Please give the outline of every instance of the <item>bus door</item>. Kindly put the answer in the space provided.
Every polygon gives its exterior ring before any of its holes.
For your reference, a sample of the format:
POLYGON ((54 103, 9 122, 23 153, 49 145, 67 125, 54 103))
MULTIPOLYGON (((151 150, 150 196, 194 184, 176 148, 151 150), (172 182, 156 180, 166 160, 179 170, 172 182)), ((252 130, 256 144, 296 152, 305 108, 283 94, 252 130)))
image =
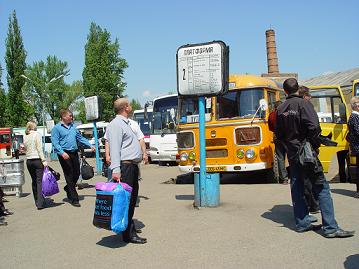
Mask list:
POLYGON ((319 158, 323 166, 324 172, 328 172, 330 163, 337 152, 347 150, 348 148, 348 143, 345 138, 347 131, 347 117, 348 113, 343 94, 339 86, 321 86, 319 87, 313 87, 310 92, 312 97, 311 101, 318 116, 323 136, 328 136, 329 134, 330 139, 338 143, 336 147, 322 145, 320 148, 319 158))

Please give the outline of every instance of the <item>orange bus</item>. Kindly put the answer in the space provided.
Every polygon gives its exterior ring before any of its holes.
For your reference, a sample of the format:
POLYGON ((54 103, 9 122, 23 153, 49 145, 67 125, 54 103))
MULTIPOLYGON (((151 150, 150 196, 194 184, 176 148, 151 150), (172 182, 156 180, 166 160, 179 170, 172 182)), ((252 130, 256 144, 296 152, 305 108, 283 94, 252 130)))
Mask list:
MULTIPOLYGON (((277 180, 273 171, 274 150, 273 133, 269 130, 267 121, 269 113, 274 109, 274 103, 280 99, 284 92, 280 85, 269 79, 252 75, 229 75, 229 91, 223 95, 206 99, 205 117, 206 121, 206 166, 207 172, 232 173, 237 172, 262 170, 266 172, 270 181, 277 180)), ((177 136, 179 159, 179 171, 190 173, 199 172, 199 140, 198 107, 198 98, 179 96, 178 117, 179 121, 177 136)))

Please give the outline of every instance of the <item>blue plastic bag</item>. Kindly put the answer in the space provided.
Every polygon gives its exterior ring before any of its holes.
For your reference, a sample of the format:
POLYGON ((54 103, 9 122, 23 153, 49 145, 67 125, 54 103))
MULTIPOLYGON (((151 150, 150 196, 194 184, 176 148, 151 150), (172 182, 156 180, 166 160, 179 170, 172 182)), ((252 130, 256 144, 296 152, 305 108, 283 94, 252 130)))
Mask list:
POLYGON ((99 228, 102 228, 114 231, 115 233, 119 233, 127 229, 128 221, 128 215, 129 205, 132 189, 131 187, 124 183, 98 182, 96 185, 96 200, 94 217, 93 222, 94 225, 99 228))
POLYGON ((48 167, 45 167, 43 172, 42 183, 42 194, 45 196, 50 196, 55 194, 59 192, 59 190, 56 178, 53 173, 52 173, 48 167))

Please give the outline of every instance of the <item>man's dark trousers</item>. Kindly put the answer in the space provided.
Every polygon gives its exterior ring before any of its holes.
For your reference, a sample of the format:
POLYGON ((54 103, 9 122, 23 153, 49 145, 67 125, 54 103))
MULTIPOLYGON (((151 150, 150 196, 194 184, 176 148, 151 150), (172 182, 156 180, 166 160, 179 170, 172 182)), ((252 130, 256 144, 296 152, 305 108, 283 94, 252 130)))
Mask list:
POLYGON ((132 187, 131 199, 130 200, 128 215, 128 224, 127 228, 123 233, 123 238, 127 240, 132 236, 135 235, 134 232, 135 229, 134 225, 133 218, 136 202, 137 200, 139 187, 138 178, 139 171, 138 164, 134 163, 125 163, 121 162, 121 182, 125 183, 132 187))
POLYGON ((70 199, 70 202, 78 202, 79 200, 78 194, 76 190, 76 184, 79 178, 80 172, 80 165, 78 153, 77 151, 72 152, 70 151, 65 151, 69 156, 70 158, 66 160, 60 155, 58 155, 59 161, 63 170, 65 178, 67 184, 64 188, 67 194, 68 199, 70 199))

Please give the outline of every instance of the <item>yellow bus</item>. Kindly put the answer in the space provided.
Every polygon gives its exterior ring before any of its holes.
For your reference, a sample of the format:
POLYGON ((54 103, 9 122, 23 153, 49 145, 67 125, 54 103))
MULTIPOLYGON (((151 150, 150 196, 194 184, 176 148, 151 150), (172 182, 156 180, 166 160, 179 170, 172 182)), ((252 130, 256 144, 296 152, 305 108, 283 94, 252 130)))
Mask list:
MULTIPOLYGON (((282 88, 272 80, 252 75, 229 75, 229 91, 222 96, 206 98, 205 114, 206 124, 206 162, 207 172, 217 172, 221 173, 266 170, 271 181, 274 179, 273 167, 274 151, 273 133, 269 130, 267 121, 269 113, 273 110, 275 102, 279 100, 283 94, 282 88)), ((179 121, 178 125, 177 136, 179 159, 179 171, 190 173, 199 172, 199 147, 198 98, 179 96, 178 117, 179 121)))

